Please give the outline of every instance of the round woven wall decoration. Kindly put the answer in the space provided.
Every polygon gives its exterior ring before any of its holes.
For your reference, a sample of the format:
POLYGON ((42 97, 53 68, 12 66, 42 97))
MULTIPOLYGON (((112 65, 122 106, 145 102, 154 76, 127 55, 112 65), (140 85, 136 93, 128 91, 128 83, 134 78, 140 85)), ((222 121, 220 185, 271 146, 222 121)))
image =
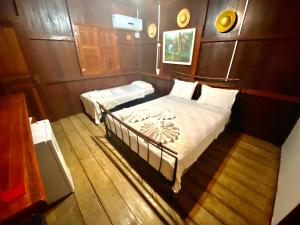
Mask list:
POLYGON ((190 13, 188 9, 186 8, 185 8, 181 10, 180 11, 177 16, 177 23, 180 28, 184 28, 185 27, 189 24, 190 18, 190 13))
POLYGON ((154 38, 156 36, 157 28, 155 24, 153 23, 149 25, 148 28, 148 35, 150 38, 154 38))
POLYGON ((215 26, 218 31, 218 32, 222 33, 227 32, 233 29, 236 24, 237 19, 237 15, 235 11, 233 10, 224 10, 218 15, 216 19, 215 26))

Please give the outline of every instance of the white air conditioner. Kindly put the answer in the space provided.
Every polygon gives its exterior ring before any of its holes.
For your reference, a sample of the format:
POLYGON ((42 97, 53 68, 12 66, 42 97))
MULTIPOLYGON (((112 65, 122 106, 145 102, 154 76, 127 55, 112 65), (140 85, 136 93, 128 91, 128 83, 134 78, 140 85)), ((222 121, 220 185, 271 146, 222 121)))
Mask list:
POLYGON ((130 30, 138 32, 143 30, 143 24, 141 19, 136 18, 122 15, 118 14, 114 14, 113 13, 112 18, 113 27, 119 29, 130 30))

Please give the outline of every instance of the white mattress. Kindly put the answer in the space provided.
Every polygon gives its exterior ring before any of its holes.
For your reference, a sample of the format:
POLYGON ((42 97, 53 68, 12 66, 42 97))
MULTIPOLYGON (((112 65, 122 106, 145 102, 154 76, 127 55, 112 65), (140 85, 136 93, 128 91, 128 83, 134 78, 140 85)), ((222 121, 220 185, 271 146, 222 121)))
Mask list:
MULTIPOLYGON (((210 144, 224 129, 229 120, 231 112, 215 107, 198 103, 193 100, 186 100, 172 96, 166 96, 132 107, 135 112, 142 111, 146 108, 151 109, 163 109, 175 114, 175 118, 170 120, 181 130, 177 140, 166 144, 166 146, 174 150, 178 153, 178 162, 176 180, 172 190, 177 193, 181 188, 181 178, 184 173, 198 158, 210 144)), ((174 166, 175 160, 166 154, 163 154, 163 158, 161 172, 168 180, 172 180, 174 166)), ((160 152, 156 147, 152 146, 150 147, 149 162, 151 166, 158 170, 160 162, 160 152)), ((147 161, 147 147, 143 140, 139 139, 139 155, 147 161)), ((131 132, 129 132, 131 149, 137 153, 137 143, 136 136, 131 132)), ((118 135, 122 139, 119 123, 115 121, 118 126, 113 126, 111 119, 108 115, 107 119, 112 127, 112 131, 118 135)), ((148 119, 138 122, 132 122, 124 121, 128 124, 139 131, 141 127, 148 119)), ((128 133, 127 129, 122 126, 124 142, 129 145, 128 133)), ((121 118, 125 111, 121 110, 114 113, 117 117, 121 118)))
POLYGON ((100 90, 96 90, 84 93, 80 95, 82 101, 86 112, 94 118, 96 125, 100 123, 101 114, 99 106, 97 102, 103 105, 107 109, 109 110, 119 105, 136 99, 145 97, 147 95, 154 93, 154 88, 151 86, 143 88, 137 86, 132 84, 127 85, 106 89, 100 90))

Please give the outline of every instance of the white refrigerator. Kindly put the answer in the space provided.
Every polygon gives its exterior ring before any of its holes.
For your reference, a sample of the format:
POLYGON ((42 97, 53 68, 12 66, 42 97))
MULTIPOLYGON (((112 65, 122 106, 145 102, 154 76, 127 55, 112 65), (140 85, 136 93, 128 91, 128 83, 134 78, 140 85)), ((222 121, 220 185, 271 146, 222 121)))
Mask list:
POLYGON ((50 124, 49 120, 43 120, 35 123, 31 124, 31 129, 37 157, 41 176, 46 194, 47 204, 50 204, 66 196, 74 191, 74 187, 72 178, 68 167, 66 164, 55 137, 50 124))

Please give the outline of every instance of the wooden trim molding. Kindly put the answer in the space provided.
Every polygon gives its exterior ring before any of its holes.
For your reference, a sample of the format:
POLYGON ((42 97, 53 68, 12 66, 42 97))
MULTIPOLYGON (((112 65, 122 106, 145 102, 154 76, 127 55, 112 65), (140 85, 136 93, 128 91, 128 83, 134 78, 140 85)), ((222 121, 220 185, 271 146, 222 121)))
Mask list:
MULTIPOLYGON (((293 103, 300 104, 300 98, 295 96, 291 96, 282 94, 275 93, 264 91, 254 89, 242 88, 240 91, 241 93, 246 94, 263 97, 270 98, 276 100, 288 102, 293 103)), ((155 78, 158 79, 168 80, 172 80, 172 76, 168 75, 159 75, 159 76, 153 73, 149 73, 143 72, 140 74, 142 75, 155 78)), ((185 73, 180 73, 180 75, 181 75, 193 78, 198 78, 205 79, 206 77, 193 76, 184 74, 185 73)), ((218 82, 221 80, 219 78, 212 78, 208 77, 207 79, 213 80, 215 79, 217 83, 218 82)), ((233 79, 233 81, 239 82, 239 80, 237 79, 233 79)), ((225 79, 223 78, 222 78, 223 80, 225 79)))
POLYGON ((7 21, 19 23, 22 21, 20 17, 21 16, 7 15, 0 14, 0 21, 7 21))
POLYGON ((252 89, 248 89, 244 88, 243 90, 242 88, 240 92, 246 94, 258 96, 269 98, 277 100, 289 102, 293 103, 300 104, 300 99, 299 97, 286 95, 275 93, 263 91, 252 89))
POLYGON ((93 76, 87 76, 74 79, 62 80, 51 81, 45 82, 46 85, 50 85, 64 83, 75 82, 88 80, 97 79, 107 78, 111 77, 128 76, 139 74, 138 70, 133 72, 122 73, 112 74, 101 75, 93 76))
POLYGON ((57 41, 67 41, 74 42, 74 38, 72 36, 68 36, 52 35, 36 34, 28 34, 30 40, 40 40, 57 41))
POLYGON ((157 75, 153 73, 143 72, 140 73, 140 74, 145 76, 152 77, 158 79, 167 80, 171 80, 171 76, 169 75, 161 75, 163 74, 157 75))
POLYGON ((29 75, 20 75, 15 76, 9 76, 3 77, 0 79, 0 83, 18 82, 23 81, 21 82, 26 81, 32 81, 32 77, 29 75))
POLYGON ((262 35, 250 35, 244 36, 246 35, 240 35, 239 37, 235 36, 236 37, 203 37, 201 41, 202 43, 221 42, 233 42, 238 40, 239 41, 245 41, 264 40, 276 40, 295 39, 300 39, 300 34, 292 34, 288 35, 284 34, 283 35, 277 34, 266 34, 262 35))

